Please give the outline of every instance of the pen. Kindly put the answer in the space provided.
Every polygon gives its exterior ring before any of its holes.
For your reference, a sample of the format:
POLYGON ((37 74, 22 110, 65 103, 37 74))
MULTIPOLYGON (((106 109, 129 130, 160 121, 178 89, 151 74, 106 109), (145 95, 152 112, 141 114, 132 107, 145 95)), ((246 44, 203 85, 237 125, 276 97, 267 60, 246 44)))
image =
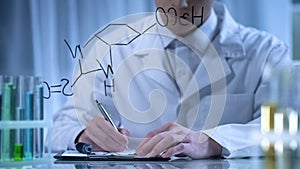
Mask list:
POLYGON ((118 130, 116 126, 112 120, 110 116, 106 110, 105 110, 103 106, 100 102, 99 103, 97 99, 96 101, 97 107, 98 107, 102 115, 104 116, 105 120, 106 120, 114 127, 117 132, 118 130))
MULTIPOLYGON (((118 129, 112 120, 112 118, 111 118, 109 113, 108 113, 100 102, 96 99, 95 101, 96 101, 97 106, 99 109, 102 115, 104 116, 105 120, 106 120, 114 127, 117 132, 118 130, 118 129)), ((127 145, 126 147, 127 151, 129 149, 127 145)))

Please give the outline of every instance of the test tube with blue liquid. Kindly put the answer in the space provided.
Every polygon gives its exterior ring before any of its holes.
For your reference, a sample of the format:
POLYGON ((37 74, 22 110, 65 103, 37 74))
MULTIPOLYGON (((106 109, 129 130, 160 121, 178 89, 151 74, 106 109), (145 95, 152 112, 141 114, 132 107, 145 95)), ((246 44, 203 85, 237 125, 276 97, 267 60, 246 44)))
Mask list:
MULTIPOLYGON (((34 77, 30 77, 30 76, 25 78, 25 86, 24 101, 25 103, 24 120, 29 121, 35 120, 33 119, 34 109, 34 77)), ((24 131, 24 158, 25 160, 29 160, 33 158, 33 144, 34 132, 33 128, 26 128, 24 131)))

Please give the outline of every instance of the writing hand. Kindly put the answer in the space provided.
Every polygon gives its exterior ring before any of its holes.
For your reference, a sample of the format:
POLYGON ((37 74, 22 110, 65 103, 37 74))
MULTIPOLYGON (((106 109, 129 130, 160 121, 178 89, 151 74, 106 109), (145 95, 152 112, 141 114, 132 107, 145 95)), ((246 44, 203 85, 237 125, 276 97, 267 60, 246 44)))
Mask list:
POLYGON ((160 155, 165 158, 170 157, 174 155, 186 155, 194 159, 208 158, 214 156, 220 156, 222 147, 216 142, 205 134, 199 131, 193 131, 178 124, 170 122, 155 130, 154 130, 147 134, 146 138, 138 145, 136 152, 138 156, 154 157, 160 155))
POLYGON ((100 151, 119 152, 124 151, 124 150, 127 146, 128 142, 128 138, 126 137, 130 135, 130 134, 128 130, 124 129, 119 129, 119 131, 116 131, 114 127, 107 121, 101 116, 97 116, 94 118, 89 122, 87 124, 85 129, 79 137, 78 141, 88 143, 92 145, 93 147, 93 151, 100 151))

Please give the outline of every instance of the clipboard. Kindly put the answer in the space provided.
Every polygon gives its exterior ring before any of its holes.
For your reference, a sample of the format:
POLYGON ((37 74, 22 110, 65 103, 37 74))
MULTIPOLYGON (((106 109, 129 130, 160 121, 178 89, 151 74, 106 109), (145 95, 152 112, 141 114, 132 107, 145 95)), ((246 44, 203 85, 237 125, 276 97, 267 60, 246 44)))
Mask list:
POLYGON ((69 150, 62 152, 58 153, 53 156, 56 160, 61 161, 169 161, 172 159, 170 158, 154 157, 139 157, 131 153, 120 153, 100 152, 93 152, 90 154, 84 154, 79 152, 75 150, 69 150))

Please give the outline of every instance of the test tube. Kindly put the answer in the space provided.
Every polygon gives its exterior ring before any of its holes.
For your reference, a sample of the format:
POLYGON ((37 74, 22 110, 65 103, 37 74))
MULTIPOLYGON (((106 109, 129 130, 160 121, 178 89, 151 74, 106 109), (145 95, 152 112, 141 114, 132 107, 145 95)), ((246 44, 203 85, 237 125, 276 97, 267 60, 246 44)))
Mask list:
MULTIPOLYGON (((293 102, 293 107, 295 111, 296 111, 298 116, 297 121, 298 119, 297 128, 297 134, 299 138, 300 126, 300 114, 299 116, 300 110, 300 64, 297 65, 295 65, 293 71, 293 94, 292 98, 293 102)), ((298 144, 297 151, 297 156, 299 159, 300 155, 300 139, 298 139, 297 146, 298 144)), ((297 167, 300 168, 299 166, 297 167)))
MULTIPOLYGON (((16 97, 15 115, 15 119, 16 121, 20 121, 25 119, 25 101, 24 97, 25 93, 25 77, 23 76, 19 76, 17 77, 16 86, 16 97)), ((23 145, 24 139, 23 141, 24 135, 24 129, 16 129, 15 137, 14 152, 13 156, 15 161, 19 161, 23 160, 24 154, 24 149, 23 145)))
MULTIPOLYGON (((41 78, 39 77, 35 77, 35 82, 34 91, 35 89, 34 96, 34 120, 44 120, 44 113, 43 94, 43 83, 41 78)), ((34 157, 39 158, 43 157, 44 151, 44 129, 42 128, 36 128, 35 131, 34 140, 35 144, 34 151, 34 157)))
MULTIPOLYGON (((2 95, 3 85, 4 81, 3 83, 3 77, 4 76, 0 75, 0 114, 1 116, 2 107, 2 95)), ((0 137, 1 139, 1 135, 0 133, 0 137)), ((0 132, 1 134, 1 130, 0 132)), ((0 118, 1 120, 1 117, 0 118)))
MULTIPOLYGON (((2 86, 2 94, 1 121, 9 121, 14 119, 14 115, 15 95, 15 86, 14 88, 15 81, 15 77, 13 76, 4 76, 2 80, 3 81, 2 86)), ((13 153, 14 136, 13 138, 12 136, 14 135, 14 131, 13 131, 9 129, 2 129, 1 134, 1 161, 10 161, 12 157, 13 153)))
POLYGON ((271 165, 274 160, 275 151, 272 139, 271 141, 268 134, 272 134, 274 131, 274 116, 277 109, 277 105, 274 103, 270 103, 272 102, 264 104, 261 107, 261 132, 264 136, 262 139, 261 145, 267 157, 269 158, 267 162, 266 160, 266 164, 268 164, 268 166, 272 166, 269 168, 272 168, 273 165, 271 165))
MULTIPOLYGON (((12 108, 11 107, 12 88, 12 84, 10 83, 4 83, 3 89, 3 95, 2 110, 1 119, 2 121, 6 121, 11 120, 11 113, 10 113, 12 108)), ((11 142, 10 139, 10 130, 8 129, 3 129, 1 133, 2 144, 1 145, 1 160, 5 161, 9 161, 10 159, 10 146, 9 146, 11 142)))
MULTIPOLYGON (((29 76, 25 78, 25 98, 24 96, 25 102, 25 110, 24 119, 28 121, 32 121, 33 120, 34 108, 34 77, 29 76)), ((33 158, 33 136, 34 138, 33 132, 33 128, 26 128, 24 132, 25 132, 24 135, 24 159, 29 160, 33 158)))
POLYGON ((274 103, 266 103, 261 106, 261 131, 262 133, 266 133, 270 132, 274 130, 274 116, 277 109, 277 105, 274 103))
MULTIPOLYGON (((0 120, 2 120, 1 114, 3 113, 1 113, 2 109, 2 96, 3 90, 2 92, 3 88, 3 86, 4 80, 3 82, 3 77, 4 76, 0 75, 0 120)), ((2 134, 2 130, 0 130, 0 145, 1 145, 3 144, 2 141, 2 137, 1 139, 2 134)), ((2 154, 2 147, 0 146, 0 151, 2 154)), ((0 155, 0 162, 2 158, 1 157, 0 155)))
POLYGON ((292 91, 293 89, 292 96, 292 103, 295 110, 299 112, 300 110, 300 65, 295 65, 293 69, 293 76, 292 81, 293 79, 292 91))

